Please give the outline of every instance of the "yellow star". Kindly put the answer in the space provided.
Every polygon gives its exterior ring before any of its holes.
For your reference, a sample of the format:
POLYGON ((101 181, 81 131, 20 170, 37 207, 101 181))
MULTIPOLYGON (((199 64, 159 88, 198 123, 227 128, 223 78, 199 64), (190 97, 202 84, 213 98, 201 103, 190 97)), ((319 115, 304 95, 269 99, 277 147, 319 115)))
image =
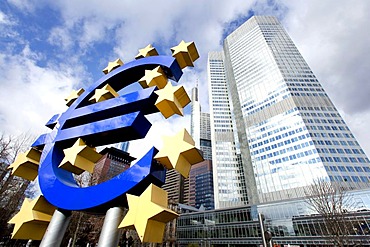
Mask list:
POLYGON ((115 60, 116 61, 110 62, 108 63, 107 67, 103 69, 103 73, 106 74, 110 73, 110 72, 119 67, 123 65, 123 63, 119 58, 115 60))
POLYGON ((88 100, 93 103, 99 102, 113 98, 119 96, 117 92, 108 84, 106 84, 103 88, 95 90, 95 94, 88 100))
POLYGON ((161 243, 163 240, 163 236, 166 224, 168 222, 178 217, 178 214, 168 209, 167 200, 167 192, 160 188, 152 184, 139 196, 136 196, 127 194, 127 198, 129 207, 129 210, 118 228, 123 228, 136 229, 139 237, 142 242, 161 243))
POLYGON ((156 49, 150 44, 148 45, 144 48, 143 49, 139 49, 139 53, 138 54, 135 58, 136 59, 144 58, 145 57, 154 56, 158 55, 158 53, 156 49))
POLYGON ((68 148, 64 150, 65 158, 60 162, 59 168, 62 168, 78 175, 85 171, 92 173, 94 169, 94 164, 103 156, 96 152, 95 149, 88 146, 85 143, 80 137, 72 147, 68 148))
POLYGON ((26 198, 23 203, 20 210, 8 223, 11 224, 15 224, 12 234, 12 239, 24 239, 41 240, 52 217, 55 207, 48 203, 43 196, 39 196, 33 200, 26 198))
POLYGON ((66 98, 65 97, 66 105, 68 106, 72 105, 75 100, 84 92, 84 89, 82 88, 78 90, 73 90, 70 95, 66 98))
POLYGON ((12 169, 12 173, 13 175, 21 177, 27 180, 32 181, 37 177, 38 173, 38 168, 40 160, 41 154, 41 152, 35 149, 31 148, 31 149, 24 153, 22 153, 18 154, 15 160, 12 164, 8 166, 8 169, 12 169))
POLYGON ((176 114, 183 116, 183 109, 186 105, 190 103, 190 99, 185 90, 183 86, 174 86, 173 87, 171 83, 168 83, 163 89, 155 91, 155 93, 159 96, 155 104, 155 105, 160 111, 165 118, 168 118, 173 115, 176 114))
POLYGON ((174 57, 175 57, 181 69, 185 68, 185 67, 189 66, 193 67, 193 62, 197 60, 199 58, 199 54, 196 47, 194 42, 188 42, 186 43, 182 40, 179 45, 171 48, 173 58, 174 57))
POLYGON ((145 75, 138 81, 140 85, 144 88, 155 86, 156 86, 160 89, 164 88, 167 84, 168 80, 167 77, 160 66, 157 66, 155 69, 151 70, 145 70, 145 75))
POLYGON ((202 155, 199 150, 195 148, 195 142, 187 131, 184 129, 173 136, 169 136, 163 137, 163 147, 157 154, 154 158, 158 161, 168 169, 173 169, 177 170, 180 174, 186 178, 188 177, 190 171, 191 165, 201 162, 203 159, 202 155))

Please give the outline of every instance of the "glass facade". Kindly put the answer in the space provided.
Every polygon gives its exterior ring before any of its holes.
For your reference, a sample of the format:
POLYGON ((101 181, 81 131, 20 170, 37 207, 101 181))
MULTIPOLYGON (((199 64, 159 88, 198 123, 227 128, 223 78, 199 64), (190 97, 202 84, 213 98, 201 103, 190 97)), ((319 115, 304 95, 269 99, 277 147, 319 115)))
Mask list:
POLYGON ((201 111, 201 107, 198 98, 198 88, 196 87, 192 89, 191 114, 191 134, 195 142, 195 146, 201 150, 203 155, 204 161, 192 166, 189 176, 189 205, 198 208, 202 208, 206 210, 214 209, 213 175, 212 168, 212 156, 211 141, 210 118, 209 113, 205 113, 201 111))
POLYGON ((215 208, 221 208, 229 204, 223 204, 225 193, 231 192, 222 189, 226 180, 239 180, 239 188, 234 190, 239 192, 226 199, 238 201, 240 206, 246 202, 252 203, 260 203, 304 197, 304 188, 315 180, 335 181, 350 189, 369 187, 369 160, 313 73, 284 29, 275 17, 254 16, 224 39, 224 52, 210 53, 208 63, 211 115, 211 125, 214 131, 213 147, 215 178, 215 190, 218 194, 215 208), (231 166, 235 174, 228 173, 229 177, 224 180, 224 172, 231 166), (224 157, 235 160, 231 165, 224 161, 224 157))
MULTIPOLYGON (((271 231, 274 244, 281 246, 287 245, 310 246, 315 246, 332 245, 333 243, 328 234, 327 226, 324 222, 323 218, 311 210, 309 208, 306 201, 302 199, 296 199, 279 202, 239 207, 201 212, 181 214, 177 224, 177 238, 179 246, 188 246, 191 244, 206 246, 259 246, 261 243, 261 233, 258 218, 258 213, 262 213, 265 217, 265 227, 271 231)), ((346 195, 356 202, 356 207, 350 212, 345 215, 345 221, 348 225, 347 230, 348 240, 351 245, 362 246, 370 246, 370 190, 358 190, 346 195)))
POLYGON ((222 52, 210 52, 208 58, 208 67, 209 93, 210 107, 211 131, 213 166, 214 195, 215 197, 215 208, 220 208, 244 205, 247 204, 247 191, 244 173, 240 157, 240 153, 237 152, 237 144, 232 117, 232 113, 229 96, 229 87, 227 82, 224 61, 224 57, 222 52))
POLYGON ((191 127, 190 132, 193 139, 195 143, 195 146, 201 150, 203 154, 203 158, 206 160, 212 160, 211 137, 210 121, 210 117, 209 113, 202 112, 200 103, 198 99, 198 88, 196 87, 192 89, 191 110, 191 127))

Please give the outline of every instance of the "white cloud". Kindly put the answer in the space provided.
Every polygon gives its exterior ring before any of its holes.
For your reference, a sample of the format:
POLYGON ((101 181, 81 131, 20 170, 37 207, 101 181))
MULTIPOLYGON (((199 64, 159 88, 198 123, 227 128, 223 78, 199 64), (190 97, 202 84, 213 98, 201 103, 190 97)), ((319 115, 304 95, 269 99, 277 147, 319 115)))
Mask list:
MULTIPOLYGON (((5 42, 6 41, 10 38, 17 38, 18 34, 19 35, 16 31, 12 29, 13 26, 17 24, 17 20, 10 15, 9 15, 1 11, 0 12, 0 42, 3 40, 1 40, 3 37, 5 42)), ((8 48, 11 47, 11 44, 6 44, 7 49, 8 48)))
POLYGON ((71 92, 73 86, 78 82, 78 78, 74 76, 67 70, 58 71, 37 66, 37 59, 39 55, 31 51, 29 47, 25 46, 22 52, 18 55, 4 54, 0 54, 0 73, 2 77, 0 84, 0 119, 1 130, 6 133, 13 134, 17 134, 29 131, 33 133, 40 133, 48 130, 44 126, 47 121, 55 114, 60 113, 66 109, 66 107, 63 99, 71 92))
MULTIPOLYGON (((8 103, 0 103, 0 125, 2 130, 14 129, 18 131, 27 130, 30 125, 26 124, 23 116, 32 116, 28 121, 35 121, 33 128, 40 122, 44 123, 52 114, 61 109, 62 100, 73 86, 90 78, 86 74, 87 67, 82 66, 86 60, 95 61, 103 68, 107 62, 120 57, 126 62, 132 60, 138 50, 150 43, 154 43, 162 47, 164 53, 169 54, 169 48, 177 44, 180 40, 195 41, 201 57, 195 64, 195 69, 186 69, 181 82, 188 92, 199 78, 200 94, 205 96, 200 98, 203 107, 207 105, 206 87, 206 63, 207 53, 212 50, 221 50, 222 35, 230 22, 241 17, 246 16, 251 9, 257 14, 269 14, 278 16, 333 101, 343 114, 346 121, 370 156, 370 142, 367 137, 369 133, 366 123, 370 120, 370 99, 367 95, 370 90, 368 80, 370 68, 370 36, 367 31, 370 9, 370 2, 365 0, 354 1, 321 0, 303 1, 204 1, 135 1, 103 1, 93 0, 88 3, 79 1, 42 1, 37 5, 30 1, 13 0, 9 2, 23 11, 33 13, 46 4, 60 14, 62 18, 57 26, 52 26, 44 32, 50 33, 48 41, 59 51, 58 56, 65 59, 65 63, 61 64, 52 61, 43 67, 38 64, 38 59, 47 56, 47 50, 44 54, 34 52, 31 45, 26 47, 21 54, 14 55, 8 51, 1 51, 0 71, 4 76, 0 83, 0 93, 8 103), (111 47, 111 51, 100 53, 100 57, 85 57, 86 51, 94 50, 99 43, 111 47), (43 103, 51 104, 49 108, 40 112, 43 103)), ((27 37, 20 36, 16 29, 4 29, 24 45, 33 42, 27 37)), ((10 20, 9 13, 0 12, 0 26, 10 20)), ((92 75, 96 71, 89 71, 92 75)))
POLYGON ((368 33, 368 23, 370 16, 370 1, 324 1, 314 0, 312 1, 290 1, 285 3, 288 9, 286 17, 283 19, 283 23, 295 43, 332 100, 335 105, 342 113, 345 120, 365 150, 365 152, 370 156, 370 142, 368 139, 370 132, 366 124, 370 121, 370 99, 369 95, 370 89, 369 77, 370 69, 370 36, 368 33))
POLYGON ((174 135, 178 132, 184 128, 190 133, 189 125, 190 127, 190 117, 191 116, 187 115, 183 117, 179 116, 173 116, 166 121, 163 116, 159 113, 150 115, 147 117, 152 124, 152 126, 147 135, 144 139, 136 140, 130 142, 129 151, 131 156, 138 158, 143 156, 148 150, 154 146, 158 149, 163 148, 162 137, 165 136, 170 136, 174 135))
POLYGON ((32 12, 37 8, 38 4, 42 4, 40 3, 35 4, 33 1, 29 0, 9 0, 7 1, 21 10, 23 11, 32 12))
POLYGON ((7 25, 12 24, 12 22, 6 14, 1 11, 0 12, 0 25, 7 25))
POLYGON ((58 46, 62 48, 64 50, 68 50, 72 48, 73 44, 73 42, 67 30, 60 27, 54 27, 50 32, 50 34, 48 38, 48 42, 56 46, 58 46))

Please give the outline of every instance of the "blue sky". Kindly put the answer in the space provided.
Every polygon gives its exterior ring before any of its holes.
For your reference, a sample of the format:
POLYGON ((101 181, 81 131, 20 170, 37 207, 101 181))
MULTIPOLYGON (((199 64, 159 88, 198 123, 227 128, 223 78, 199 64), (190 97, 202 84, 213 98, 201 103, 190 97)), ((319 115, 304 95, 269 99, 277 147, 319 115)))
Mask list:
MULTIPOLYGON (((132 60, 139 49, 150 43, 156 47, 160 54, 170 54, 170 48, 176 45, 183 39, 187 41, 195 41, 201 57, 196 63, 195 68, 185 69, 181 83, 189 91, 199 81, 201 100, 204 110, 208 111, 206 67, 207 52, 215 50, 221 50, 223 38, 252 15, 274 15, 279 18, 325 89, 364 148, 366 153, 370 156, 370 147, 368 122, 370 121, 370 82, 370 35, 368 31, 368 24, 370 20, 370 1, 363 0, 353 1, 336 0, 286 1, 220 1, 179 1, 142 1, 69 1, 57 0, 51 1, 5 0, 0 2, 0 105, 0 132, 15 134, 30 132, 37 134, 47 131, 44 125, 54 114, 67 110, 63 100, 72 90, 92 84, 103 75, 101 71, 107 63, 119 57, 125 62, 132 60)), ((151 116, 153 129, 148 138, 156 142, 158 135, 174 133, 182 127, 188 127, 189 115, 184 118, 175 117, 166 122, 161 116, 151 116)))

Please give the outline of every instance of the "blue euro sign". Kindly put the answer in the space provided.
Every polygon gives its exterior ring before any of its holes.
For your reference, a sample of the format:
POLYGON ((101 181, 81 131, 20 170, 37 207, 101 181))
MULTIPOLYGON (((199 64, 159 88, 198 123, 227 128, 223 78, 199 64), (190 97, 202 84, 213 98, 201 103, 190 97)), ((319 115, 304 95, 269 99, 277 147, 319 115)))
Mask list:
POLYGON ((145 71, 160 66, 169 78, 177 82, 182 75, 182 71, 175 59, 169 56, 154 56, 132 61, 118 68, 104 76, 84 92, 63 114, 54 116, 46 125, 52 129, 51 133, 42 135, 33 143, 33 147, 43 148, 39 169, 39 182, 42 194, 53 205, 60 209, 69 210, 81 210, 99 213, 104 211, 113 206, 127 206, 126 193, 140 195, 150 183, 160 186, 165 183, 165 168, 152 159, 158 151, 153 147, 146 154, 127 170, 111 179, 100 184, 88 187, 80 188, 74 179, 72 173, 58 167, 64 156, 63 149, 71 147, 78 138, 82 138, 88 145, 98 146, 144 138, 151 127, 151 123, 144 116, 158 111, 154 104, 158 96, 154 93, 155 87, 140 90, 101 102, 92 104, 88 101, 93 95, 95 90, 109 84, 116 92, 131 84, 136 82, 144 75, 145 71))

